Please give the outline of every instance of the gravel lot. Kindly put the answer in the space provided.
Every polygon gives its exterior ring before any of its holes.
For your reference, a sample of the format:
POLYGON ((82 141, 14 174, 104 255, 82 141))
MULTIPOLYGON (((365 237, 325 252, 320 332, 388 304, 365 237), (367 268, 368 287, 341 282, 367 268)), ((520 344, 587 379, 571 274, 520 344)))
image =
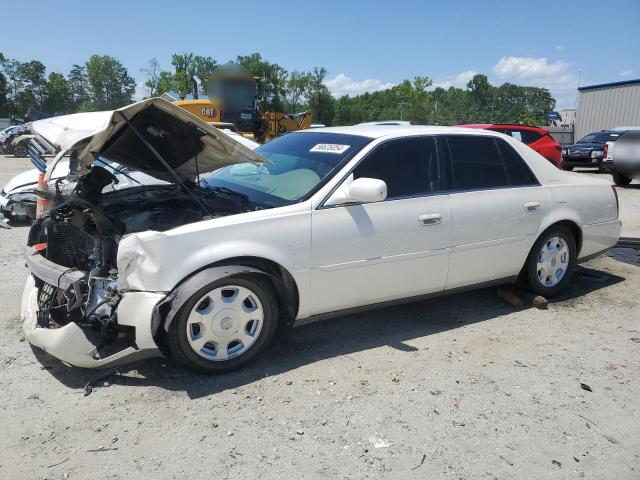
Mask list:
MULTIPOLYGON (((291 330, 252 366, 236 373, 211 377, 194 374, 163 358, 135 364, 100 383, 89 396, 83 396, 83 387, 97 372, 71 368, 29 347, 22 337, 19 321, 19 301, 26 272, 22 254, 28 228, 0 229, 0 479, 46 479, 205 478, 399 478, 506 479, 539 478, 640 479, 640 319, 638 313, 640 274, 638 251, 620 248, 583 265, 575 275, 572 287, 545 310, 512 307, 498 298, 494 288, 355 315, 291 330)), ((640 237, 640 184, 619 190, 625 236, 640 237)), ((0 184, 30 165, 26 160, 0 157, 0 184)))

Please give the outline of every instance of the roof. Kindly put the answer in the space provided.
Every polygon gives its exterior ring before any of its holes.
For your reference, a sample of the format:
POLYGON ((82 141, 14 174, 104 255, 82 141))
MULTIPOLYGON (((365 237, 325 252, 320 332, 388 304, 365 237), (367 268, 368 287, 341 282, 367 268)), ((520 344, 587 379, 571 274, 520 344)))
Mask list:
POLYGON ((634 85, 640 85, 640 79, 635 79, 633 80, 629 80, 609 83, 592 85, 588 86, 580 87, 579 86, 578 91, 584 91, 603 88, 617 87, 621 86, 634 85))
POLYGON ((519 129, 540 130, 545 130, 545 129, 534 125, 516 124, 487 123, 481 123, 477 124, 462 124, 456 126, 467 128, 483 129, 502 128, 515 128, 519 129))
MULTIPOLYGON (((400 136, 405 135, 428 134, 485 134, 489 132, 460 127, 438 126, 412 125, 356 125, 350 126, 331 127, 302 130, 296 133, 318 133, 323 132, 330 133, 358 135, 368 137, 373 139, 392 135, 396 135, 400 136)), ((496 132, 490 132, 494 134, 500 134, 496 132)))

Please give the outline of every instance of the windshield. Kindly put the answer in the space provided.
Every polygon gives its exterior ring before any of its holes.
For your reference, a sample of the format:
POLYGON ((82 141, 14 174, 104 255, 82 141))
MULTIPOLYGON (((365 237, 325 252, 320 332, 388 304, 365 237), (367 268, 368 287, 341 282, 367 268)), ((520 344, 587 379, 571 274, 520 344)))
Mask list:
POLYGON ((263 164, 243 163, 227 166, 202 177, 202 186, 209 188, 220 188, 229 189, 246 196, 250 202, 267 207, 281 206, 295 203, 304 199, 319 187, 322 182, 339 166, 370 142, 370 138, 351 135, 317 132, 301 132, 288 134, 273 140, 257 148, 255 152, 272 162, 263 164))
POLYGON ((587 135, 578 141, 577 143, 596 143, 603 144, 609 141, 615 141, 620 135, 620 133, 597 132, 599 133, 592 133, 587 135))

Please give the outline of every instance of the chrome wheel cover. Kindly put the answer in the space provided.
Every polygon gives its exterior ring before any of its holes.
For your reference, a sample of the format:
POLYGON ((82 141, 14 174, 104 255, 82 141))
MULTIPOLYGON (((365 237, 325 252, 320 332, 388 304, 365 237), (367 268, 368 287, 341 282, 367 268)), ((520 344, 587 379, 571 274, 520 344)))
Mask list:
POLYGON ((193 351, 203 358, 213 361, 226 361, 244 354, 257 340, 264 324, 264 311, 258 296, 248 288, 236 285, 228 285, 213 289, 201 297, 190 311, 186 326, 187 339, 193 351))
POLYGON ((537 276, 541 284, 546 287, 555 287, 564 277, 568 268, 570 259, 570 253, 569 248, 565 240, 559 236, 554 236, 546 241, 538 255, 537 264, 537 276))

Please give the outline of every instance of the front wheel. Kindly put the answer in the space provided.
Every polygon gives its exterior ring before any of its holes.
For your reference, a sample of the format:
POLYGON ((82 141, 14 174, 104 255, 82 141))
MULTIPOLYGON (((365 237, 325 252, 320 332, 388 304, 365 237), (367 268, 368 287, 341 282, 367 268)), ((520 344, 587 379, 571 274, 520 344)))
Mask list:
POLYGON ((630 184, 632 180, 633 179, 629 178, 614 170, 613 172, 612 170, 612 176, 614 181, 616 185, 621 186, 625 186, 630 184))
POLYGON ((185 304, 171 326, 168 339, 172 355, 179 361, 191 369, 205 373, 220 373, 237 369, 255 358, 267 345, 275 333, 278 321, 278 310, 277 299, 270 284, 258 275, 229 277, 212 282, 195 293, 185 304))
POLYGON ((529 255, 525 266, 524 273, 531 289, 535 292, 547 297, 554 295, 566 287, 570 280, 576 264, 576 244, 574 236, 566 227, 556 226, 549 229, 541 235, 534 245, 529 255))

